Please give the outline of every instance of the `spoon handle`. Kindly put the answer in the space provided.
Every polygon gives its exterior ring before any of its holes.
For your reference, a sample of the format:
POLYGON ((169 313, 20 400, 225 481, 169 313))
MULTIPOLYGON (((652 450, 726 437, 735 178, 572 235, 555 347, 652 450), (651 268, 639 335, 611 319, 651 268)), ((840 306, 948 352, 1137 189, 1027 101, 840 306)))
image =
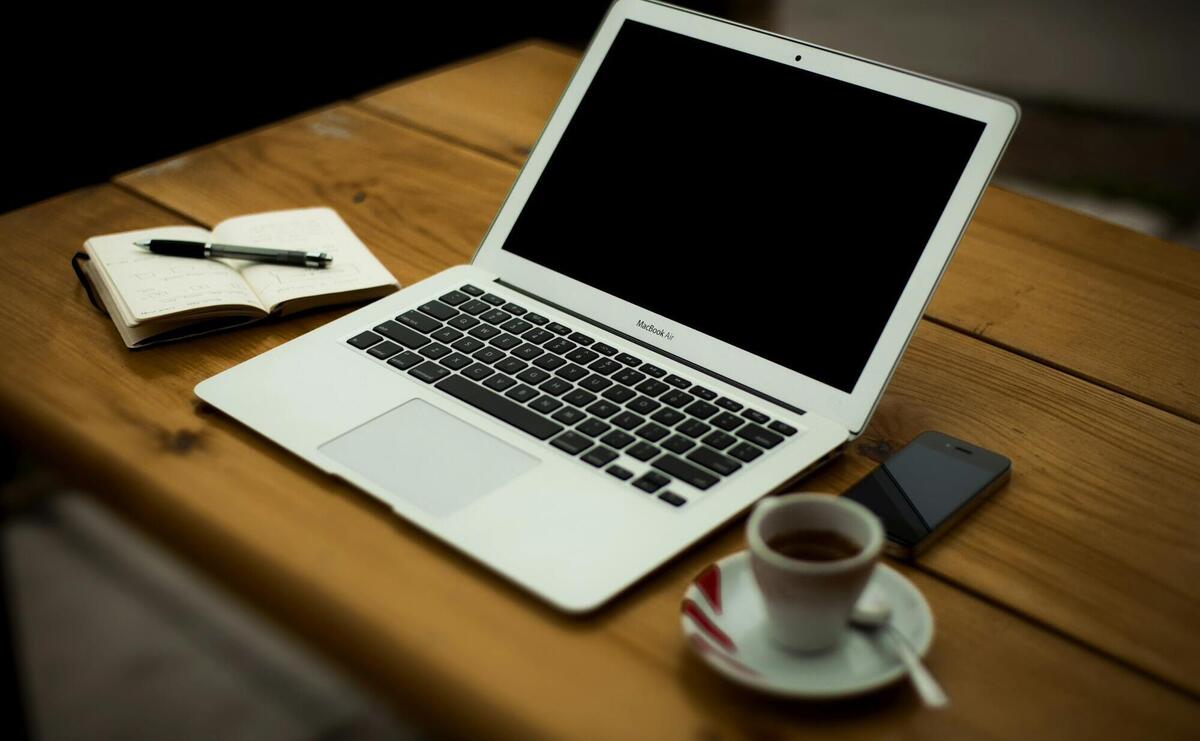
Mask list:
POLYGON ((900 659, 907 669, 914 688, 926 706, 933 708, 942 708, 949 704, 948 698, 938 682, 924 665, 906 637, 890 623, 886 629, 900 659))

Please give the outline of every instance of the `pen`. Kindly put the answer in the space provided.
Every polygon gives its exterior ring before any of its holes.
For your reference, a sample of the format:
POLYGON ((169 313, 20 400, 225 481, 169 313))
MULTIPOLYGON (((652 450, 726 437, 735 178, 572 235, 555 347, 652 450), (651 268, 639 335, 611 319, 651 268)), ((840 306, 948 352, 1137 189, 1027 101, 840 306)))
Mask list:
POLYGON ((133 242, 135 245, 149 249, 152 253, 172 256, 196 258, 219 257, 241 259, 272 263, 323 268, 333 261, 327 253, 231 245, 178 240, 153 239, 133 242))

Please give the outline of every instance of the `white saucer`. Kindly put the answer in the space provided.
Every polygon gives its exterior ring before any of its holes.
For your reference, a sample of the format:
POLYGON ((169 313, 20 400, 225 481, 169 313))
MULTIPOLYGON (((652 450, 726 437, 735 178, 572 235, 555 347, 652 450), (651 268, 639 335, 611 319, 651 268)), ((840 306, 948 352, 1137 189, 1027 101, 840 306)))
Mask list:
MULTIPOLYGON (((751 571, 748 550, 725 557, 702 572, 685 591, 681 617, 683 633, 691 650, 714 670, 737 683, 776 695, 797 698, 826 699, 852 696, 880 688, 906 675, 902 664, 892 651, 889 640, 855 629, 849 629, 837 646, 816 655, 788 651, 774 644, 766 634, 764 602, 751 571)), ((922 656, 932 643, 934 629, 932 613, 922 594, 904 576, 887 566, 879 563, 863 595, 879 594, 893 606, 893 624, 904 634, 922 656)))

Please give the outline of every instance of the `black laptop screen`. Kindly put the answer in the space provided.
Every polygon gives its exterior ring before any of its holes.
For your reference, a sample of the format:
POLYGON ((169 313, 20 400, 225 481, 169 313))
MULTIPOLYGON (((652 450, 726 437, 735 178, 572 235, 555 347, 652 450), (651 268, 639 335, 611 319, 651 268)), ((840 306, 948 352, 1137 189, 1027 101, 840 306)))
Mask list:
POLYGON ((632 21, 625 21, 502 248, 846 392, 852 391, 984 128, 984 123, 632 21))

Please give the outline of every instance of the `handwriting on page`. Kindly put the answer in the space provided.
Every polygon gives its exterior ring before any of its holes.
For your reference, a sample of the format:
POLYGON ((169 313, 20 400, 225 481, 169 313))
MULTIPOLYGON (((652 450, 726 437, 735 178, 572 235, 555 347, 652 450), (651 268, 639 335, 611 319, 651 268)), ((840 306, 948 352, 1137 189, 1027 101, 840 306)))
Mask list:
MULTIPOLYGON (((230 304, 260 307, 260 302, 236 272, 215 261, 172 257, 153 254, 132 244, 134 239, 123 235, 93 240, 92 249, 136 320, 142 320, 192 309, 230 304)), ((165 235, 152 233, 138 239, 165 235)))

